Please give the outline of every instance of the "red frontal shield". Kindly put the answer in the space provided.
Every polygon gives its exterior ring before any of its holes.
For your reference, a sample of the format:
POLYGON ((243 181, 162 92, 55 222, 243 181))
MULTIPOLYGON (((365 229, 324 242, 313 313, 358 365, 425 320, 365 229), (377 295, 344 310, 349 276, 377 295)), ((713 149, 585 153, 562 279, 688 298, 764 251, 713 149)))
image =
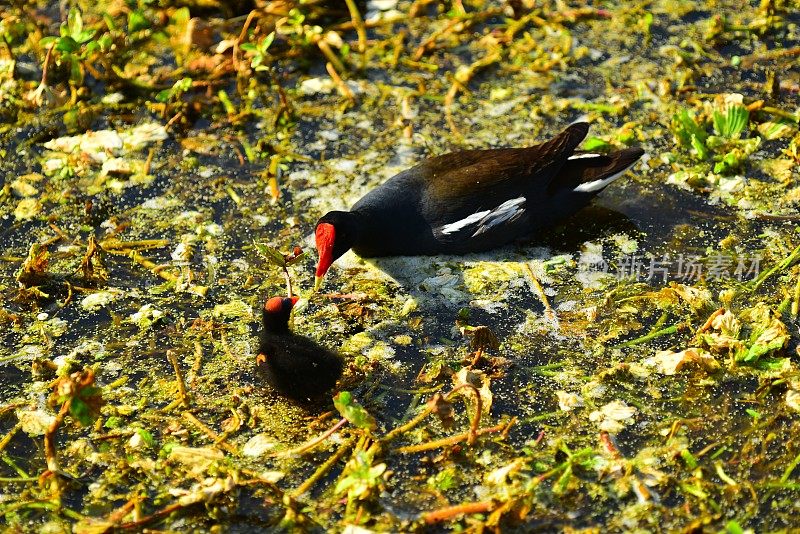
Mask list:
POLYGON ((335 239, 335 229, 333 225, 328 223, 320 223, 316 228, 315 234, 316 246, 319 256, 316 272, 316 278, 322 278, 333 263, 333 250, 335 239))

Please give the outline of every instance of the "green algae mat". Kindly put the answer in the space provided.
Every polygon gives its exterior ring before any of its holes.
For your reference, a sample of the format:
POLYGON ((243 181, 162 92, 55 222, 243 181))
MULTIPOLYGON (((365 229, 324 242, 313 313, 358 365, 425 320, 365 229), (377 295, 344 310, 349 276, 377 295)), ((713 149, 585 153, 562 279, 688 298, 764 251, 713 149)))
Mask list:
POLYGON ((12 532, 224 531, 395 532, 407 531, 780 532, 800 529, 800 171, 800 6, 796 1, 650 0, 635 2, 424 0, 317 1, 121 0, 13 1, 0 9, 0 524, 12 532), (334 264, 319 291, 313 293, 313 224, 326 210, 346 208, 385 179, 431 156, 455 150, 534 144, 582 117, 593 126, 582 148, 597 152, 641 145, 648 154, 586 209, 550 232, 480 255, 364 260, 349 252, 334 264), (286 294, 288 281, 300 298, 293 315, 293 330, 345 355, 346 369, 334 392, 315 403, 293 403, 271 390, 257 370, 258 330, 264 299, 286 294))

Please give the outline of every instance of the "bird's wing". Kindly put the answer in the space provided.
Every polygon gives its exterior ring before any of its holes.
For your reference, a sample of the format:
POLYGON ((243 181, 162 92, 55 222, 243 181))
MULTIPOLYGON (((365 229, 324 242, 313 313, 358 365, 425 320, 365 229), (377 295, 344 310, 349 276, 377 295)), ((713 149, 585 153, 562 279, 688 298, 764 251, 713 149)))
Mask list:
POLYGON ((461 219, 433 228, 434 236, 441 241, 461 241, 465 239, 490 237, 494 231, 506 230, 511 225, 525 224, 528 219, 526 200, 524 196, 511 199, 507 200, 493 208, 475 212, 461 219))
POLYGON ((447 154, 430 159, 419 166, 419 174, 423 175, 429 194, 438 198, 452 196, 474 196, 481 192, 487 192, 500 187, 521 190, 531 185, 531 181, 538 183, 544 189, 555 176, 560 168, 588 133, 589 124, 575 122, 549 141, 526 148, 507 148, 483 150, 471 150, 447 154))
POLYGON ((570 126, 551 140, 533 147, 472 151, 452 154, 432 159, 422 174, 425 186, 423 213, 432 226, 434 234, 439 238, 459 239, 523 220, 526 216, 526 199, 546 193, 548 187, 588 131, 588 123, 577 123, 570 126))

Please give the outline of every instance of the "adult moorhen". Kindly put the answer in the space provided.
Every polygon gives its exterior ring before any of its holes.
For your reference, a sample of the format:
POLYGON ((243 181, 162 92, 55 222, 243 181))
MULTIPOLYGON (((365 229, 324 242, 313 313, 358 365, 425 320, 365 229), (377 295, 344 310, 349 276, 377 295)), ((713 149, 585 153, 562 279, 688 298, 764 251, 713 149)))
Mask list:
POLYGON ((406 255, 456 254, 488 250, 508 243, 518 238, 549 227, 587 205, 591 199, 636 162, 644 152, 638 146, 606 154, 575 151, 588 132, 589 124, 577 121, 548 142, 525 148, 508 148, 455 152, 428 159, 413 167, 396 175, 361 198, 348 212, 334 211, 325 214, 316 225, 315 236, 319 257, 314 288, 319 288, 323 277, 333 262, 350 248, 363 257, 406 255))
POLYGON ((288 298, 274 297, 266 301, 262 313, 262 327, 259 351, 257 358, 257 370, 265 376, 267 382, 280 393, 295 400, 315 399, 333 387, 343 372, 343 358, 308 338, 293 334, 289 328, 289 318, 297 297, 288 298))

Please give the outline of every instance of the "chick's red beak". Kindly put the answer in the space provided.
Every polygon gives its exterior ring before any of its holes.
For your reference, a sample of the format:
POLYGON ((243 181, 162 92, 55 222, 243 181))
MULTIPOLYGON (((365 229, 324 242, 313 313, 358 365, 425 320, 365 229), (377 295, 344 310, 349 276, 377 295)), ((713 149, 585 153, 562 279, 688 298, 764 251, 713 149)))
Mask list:
POLYGON ((294 296, 292 297, 291 298, 292 306, 296 305, 296 304, 300 298, 301 297, 294 296))
POLYGON ((316 228, 315 234, 316 246, 319 255, 318 264, 316 270, 316 279, 315 287, 318 287, 322 279, 333 262, 333 250, 335 238, 335 229, 333 225, 328 223, 320 223, 316 228))

